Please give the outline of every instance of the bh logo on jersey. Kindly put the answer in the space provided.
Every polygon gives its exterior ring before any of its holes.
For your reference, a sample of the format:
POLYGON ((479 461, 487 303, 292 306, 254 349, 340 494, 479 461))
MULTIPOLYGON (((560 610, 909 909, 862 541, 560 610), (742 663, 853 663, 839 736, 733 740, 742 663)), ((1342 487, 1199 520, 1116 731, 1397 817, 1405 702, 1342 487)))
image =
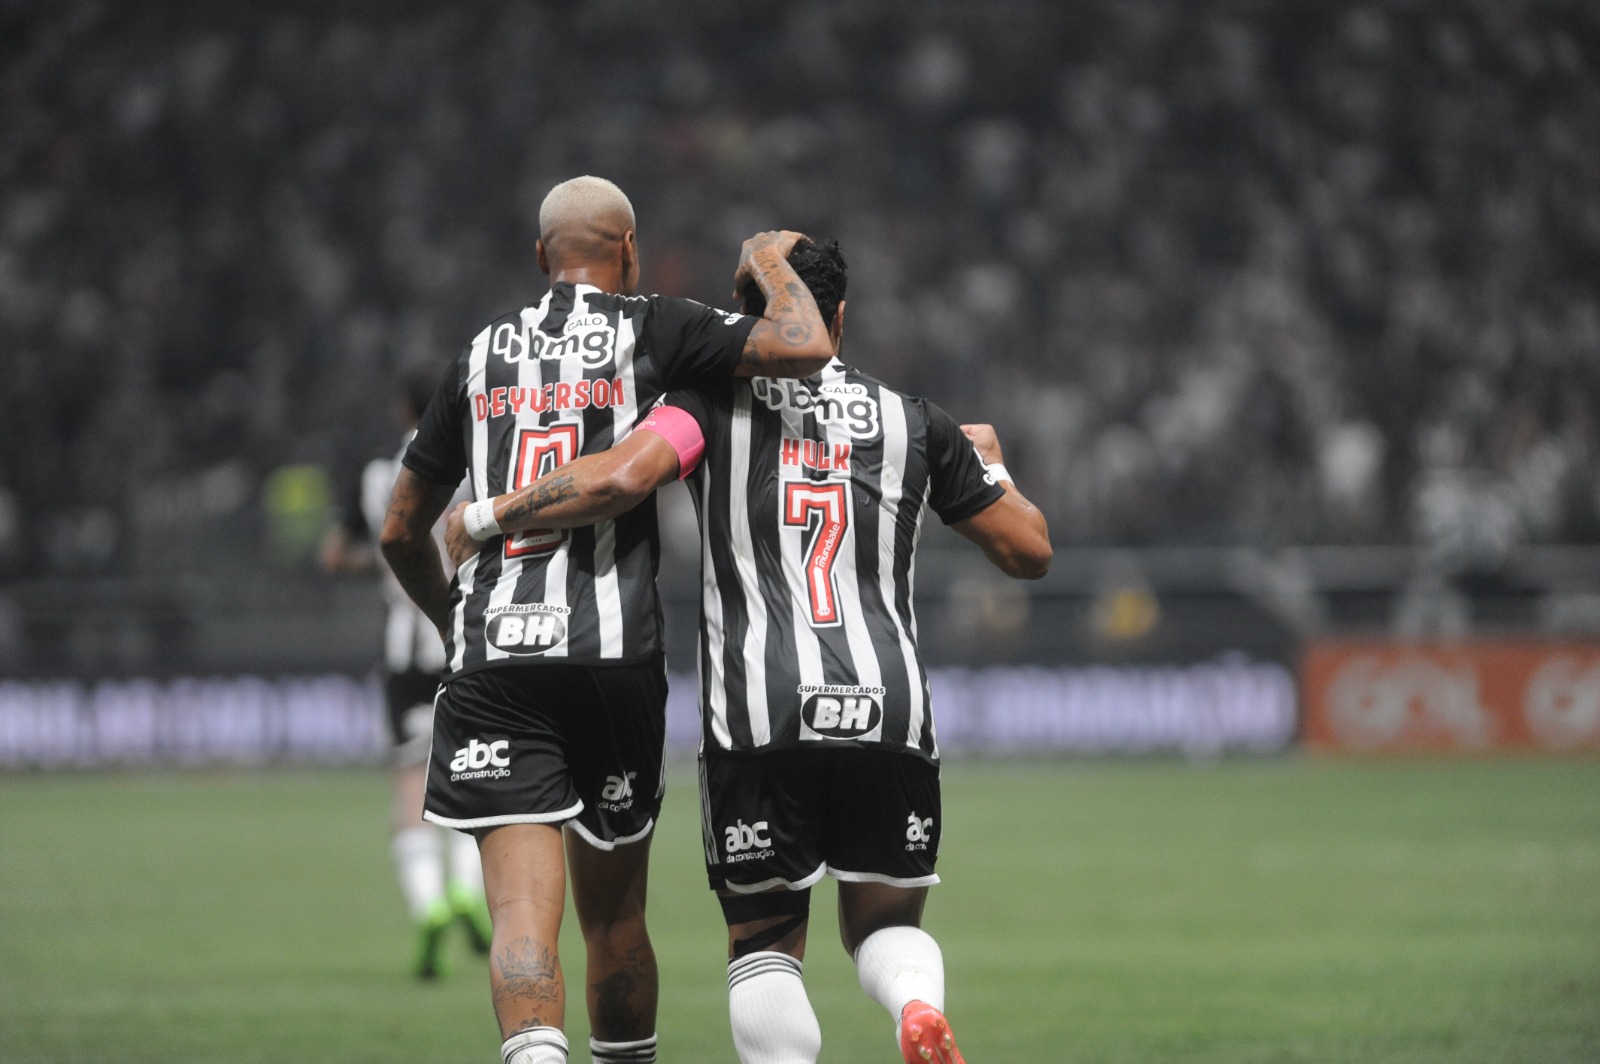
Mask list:
POLYGON ((914 812, 908 815, 908 826, 906 832, 907 843, 905 847, 907 851, 926 851, 931 838, 933 823, 933 818, 921 818, 914 812))
POLYGON ((567 626, 563 613, 568 612, 565 608, 536 604, 531 606, 511 608, 490 616, 487 621, 487 639, 492 646, 512 655, 526 656, 543 654, 563 643, 567 637, 567 626))
POLYGON ((627 772, 622 776, 608 775, 606 784, 602 791, 599 805, 602 810, 618 812, 628 809, 633 803, 633 789, 632 782, 637 776, 637 772, 627 772))
POLYGON ((768 829, 768 822, 764 820, 748 825, 741 819, 734 825, 725 828, 725 840, 726 862, 731 863, 768 856, 773 848, 768 829))
POLYGON ((797 692, 807 696, 802 706, 800 738, 815 740, 851 740, 874 739, 881 737, 883 711, 880 700, 886 690, 880 687, 833 685, 801 685, 797 692))
POLYGON ((452 781, 483 779, 500 779, 510 776, 509 740, 502 739, 484 742, 473 738, 466 747, 457 749, 450 765, 452 781))

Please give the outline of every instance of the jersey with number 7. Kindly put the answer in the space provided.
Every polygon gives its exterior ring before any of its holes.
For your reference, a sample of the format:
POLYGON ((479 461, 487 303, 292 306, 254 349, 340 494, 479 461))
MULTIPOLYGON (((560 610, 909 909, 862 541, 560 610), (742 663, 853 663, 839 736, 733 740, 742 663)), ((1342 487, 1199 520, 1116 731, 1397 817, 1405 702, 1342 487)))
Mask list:
POLYGON ((702 525, 702 612, 699 655, 704 743, 727 751, 805 745, 871 744, 901 748, 934 760, 938 755, 912 607, 916 547, 926 506, 948 525, 982 511, 1004 495, 955 421, 934 403, 904 395, 836 359, 808 380, 742 379, 668 394, 663 403, 683 409, 698 421, 705 439, 705 455, 687 479, 702 525))

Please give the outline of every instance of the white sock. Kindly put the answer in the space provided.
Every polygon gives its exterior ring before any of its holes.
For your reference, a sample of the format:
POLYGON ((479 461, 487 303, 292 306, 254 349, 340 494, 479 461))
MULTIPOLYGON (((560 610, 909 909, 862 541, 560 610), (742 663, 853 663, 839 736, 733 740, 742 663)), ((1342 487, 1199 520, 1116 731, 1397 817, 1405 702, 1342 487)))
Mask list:
POLYGON ((568 1053, 568 1043, 562 1031, 554 1027, 538 1026, 516 1033, 503 1042, 501 1051, 503 1064, 566 1064, 568 1053))
POLYGON ((472 835, 459 831, 446 829, 446 846, 448 864, 448 878, 450 882, 481 892, 483 888, 481 859, 476 840, 472 835))
POLYGON ((741 1064, 815 1064, 821 1047, 821 1029, 804 987, 801 962, 779 952, 756 952, 731 961, 728 967, 730 1018, 735 1045, 741 1064))
POLYGON ((392 837, 391 850, 408 911, 413 921, 420 921, 432 906, 444 898, 443 852, 442 841, 433 824, 420 824, 397 830, 392 837))
POLYGON ((941 951, 936 941, 921 929, 909 926, 894 926, 874 932, 861 943, 855 955, 860 985, 868 995, 888 1010, 895 1020, 897 1036, 902 1009, 911 1001, 920 1000, 944 1011, 944 970, 941 951))
POLYGON ((608 1042, 597 1040, 591 1036, 589 1043, 593 1064, 656 1064, 657 1056, 657 1039, 654 1034, 647 1039, 623 1042, 608 1042))

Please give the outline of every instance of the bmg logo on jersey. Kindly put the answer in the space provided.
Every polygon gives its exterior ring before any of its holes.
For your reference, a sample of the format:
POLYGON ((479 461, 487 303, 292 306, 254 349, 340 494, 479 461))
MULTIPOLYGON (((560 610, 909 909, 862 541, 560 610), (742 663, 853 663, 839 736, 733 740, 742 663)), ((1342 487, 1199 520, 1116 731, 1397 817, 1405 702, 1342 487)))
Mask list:
POLYGON ((933 818, 921 818, 913 811, 908 817, 908 826, 906 832, 907 843, 905 847, 907 851, 926 851, 933 834, 933 818))
POLYGON ((801 710, 800 738, 815 740, 859 740, 880 738, 883 715, 881 700, 886 691, 883 687, 836 685, 799 685, 797 692, 806 697, 801 710))
POLYGON ((609 319, 603 314, 574 315, 566 321, 561 336, 551 336, 541 331, 507 323, 496 327, 490 341, 490 349, 511 365, 527 359, 553 360, 577 357, 587 369, 611 362, 616 343, 616 332, 609 319))
POLYGON ((543 654, 563 643, 567 639, 568 630, 565 615, 570 613, 570 608, 537 603, 502 607, 490 607, 486 612, 486 637, 490 645, 506 653, 519 656, 529 656, 543 654))
POLYGON ((509 739, 498 739, 483 741, 471 739, 466 747, 457 749, 450 765, 452 782, 481 779, 501 779, 511 776, 509 745, 509 739))
POLYGON ((761 858, 769 855, 772 849, 772 844, 768 830, 768 821, 763 820, 748 825, 740 818, 735 824, 725 828, 725 841, 726 861, 730 863, 761 858))
POLYGON ((602 810, 620 812, 630 808, 633 803, 633 789, 632 782, 638 773, 629 771, 620 776, 616 775, 608 775, 606 784, 602 790, 599 806, 602 810))
POLYGON ((855 439, 872 439, 880 435, 880 415, 877 401, 865 385, 845 382, 821 385, 814 393, 803 381, 757 377, 751 381, 754 396, 774 412, 786 408, 814 415, 819 422, 838 426, 855 439))

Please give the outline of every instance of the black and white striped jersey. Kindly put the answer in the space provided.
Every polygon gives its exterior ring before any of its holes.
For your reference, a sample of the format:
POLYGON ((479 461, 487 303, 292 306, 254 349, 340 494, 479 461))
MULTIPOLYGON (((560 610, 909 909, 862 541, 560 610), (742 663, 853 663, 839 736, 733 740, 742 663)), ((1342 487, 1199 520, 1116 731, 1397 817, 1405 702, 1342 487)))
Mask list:
POLYGON ((935 404, 899 393, 835 359, 820 374, 803 381, 757 378, 671 392, 665 401, 696 416, 706 440, 705 454, 688 481, 702 528, 702 607, 699 659, 704 747, 736 750, 818 743, 878 744, 938 757, 925 671, 918 652, 913 611, 914 557, 926 503, 947 523, 964 520, 1004 495, 955 421, 935 404))
MULTIPOLYGON (((461 353, 436 392, 402 461, 420 476, 436 483, 455 483, 465 469, 477 500, 513 491, 581 455, 605 449, 626 435, 636 420, 668 388, 726 381, 757 319, 666 296, 626 297, 564 282, 555 284, 539 303, 492 321, 461 353)), ((642 661, 662 651, 660 608, 654 582, 660 552, 654 502, 650 499, 627 514, 583 529, 527 531, 494 539, 457 574, 445 675, 452 676, 491 666, 537 663, 614 664, 642 661)))

